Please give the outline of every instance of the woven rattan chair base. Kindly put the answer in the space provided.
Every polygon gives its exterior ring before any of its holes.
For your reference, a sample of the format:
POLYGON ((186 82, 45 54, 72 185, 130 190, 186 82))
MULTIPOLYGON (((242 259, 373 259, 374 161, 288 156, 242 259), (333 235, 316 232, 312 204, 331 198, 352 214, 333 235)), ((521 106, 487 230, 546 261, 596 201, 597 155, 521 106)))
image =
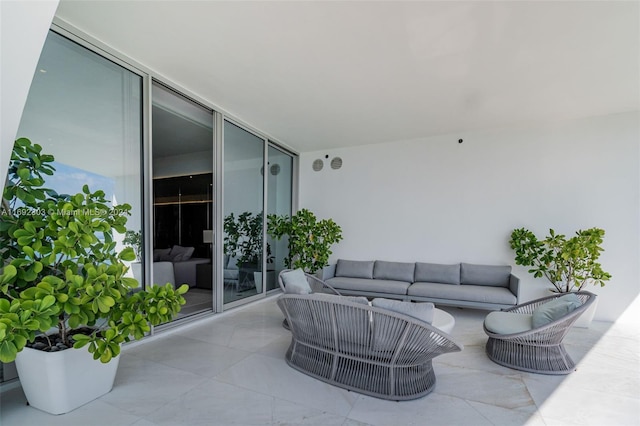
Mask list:
POLYGON ((409 316, 350 300, 346 298, 319 294, 298 295, 284 294, 278 298, 278 305, 284 313, 292 335, 292 340, 286 355, 286 361, 291 367, 312 377, 343 388, 379 398, 399 401, 419 398, 433 391, 436 380, 432 365, 432 359, 442 354, 463 350, 463 346, 455 342, 449 335, 429 324, 409 316))
POLYGON ((419 365, 405 366, 392 366, 382 363, 377 363, 341 356, 336 353, 329 357, 326 351, 299 344, 293 341, 286 355, 286 362, 293 368, 305 374, 330 384, 363 394, 379 398, 397 401, 417 399, 428 394, 434 389, 436 382, 431 360, 419 365))
POLYGON ((486 353, 489 358, 498 364, 511 368, 523 371, 536 373, 554 375, 565 375, 570 373, 575 370, 575 363, 568 354, 562 344, 551 346, 539 346, 523 345, 512 341, 489 338, 486 347, 486 353))

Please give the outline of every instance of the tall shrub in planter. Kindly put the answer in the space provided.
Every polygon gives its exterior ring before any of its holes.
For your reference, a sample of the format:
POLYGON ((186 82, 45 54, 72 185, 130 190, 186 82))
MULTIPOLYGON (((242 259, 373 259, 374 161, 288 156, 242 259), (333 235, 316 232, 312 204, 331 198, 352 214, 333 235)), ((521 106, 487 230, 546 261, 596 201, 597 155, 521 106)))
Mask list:
POLYGON ((512 230, 510 245, 515 253, 515 264, 532 268, 527 271, 533 274, 535 278, 544 277, 554 286, 552 290, 561 293, 579 291, 587 284, 604 286, 606 281, 610 279, 611 275, 603 270, 598 260, 603 249, 601 245, 605 234, 605 230, 598 228, 592 228, 585 230, 578 230, 575 236, 567 239, 565 235, 555 233, 553 229, 549 229, 549 236, 542 240, 538 239, 534 233, 524 228, 512 230))
POLYGON ((117 252, 113 233, 125 233, 127 220, 131 207, 127 204, 111 206, 102 190, 93 191, 85 184, 80 194, 60 195, 44 186, 46 177, 54 173, 54 156, 43 154, 40 146, 22 138, 15 142, 8 173, 8 183, 3 192, 3 206, 0 212, 0 250, 2 261, 0 277, 0 362, 11 362, 28 346, 48 352, 58 352, 73 348, 87 350, 95 360, 107 363, 118 356, 122 342, 143 337, 150 327, 171 320, 185 302, 184 295, 189 287, 185 285, 176 290, 169 284, 139 292, 137 280, 124 276, 128 268, 124 262, 136 259, 132 247, 117 252))
POLYGON ((286 266, 293 269, 300 268, 308 273, 313 274, 328 264, 329 257, 332 253, 330 247, 343 239, 341 227, 331 219, 318 220, 314 213, 306 209, 302 209, 292 216, 285 216, 269 215, 267 231, 269 235, 278 240, 285 236, 288 236, 288 244, 289 254, 284 260, 286 266))

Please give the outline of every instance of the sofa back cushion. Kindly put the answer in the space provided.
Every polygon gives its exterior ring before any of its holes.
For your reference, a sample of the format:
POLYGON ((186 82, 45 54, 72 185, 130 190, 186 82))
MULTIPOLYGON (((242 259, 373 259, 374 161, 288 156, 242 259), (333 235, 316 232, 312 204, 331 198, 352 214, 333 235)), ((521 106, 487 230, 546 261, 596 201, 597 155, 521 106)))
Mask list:
POLYGON ((163 249, 154 249, 153 252, 153 258, 154 262, 163 261, 171 261, 171 255, 170 257, 171 248, 167 248, 163 249))
POLYGON ((365 278, 372 279, 373 277, 374 261, 356 261, 339 259, 337 262, 335 277, 365 278))
POLYGON ((414 282, 423 282, 438 283, 460 285, 460 264, 447 265, 443 264, 425 263, 417 262, 415 268, 415 275, 414 282))
POLYGON ((177 245, 174 245, 171 250, 170 255, 173 262, 177 262, 189 260, 193 254, 195 249, 194 247, 185 247, 177 245))
POLYGON ((415 263, 390 262, 386 261, 375 261, 373 273, 373 277, 376 279, 393 280, 413 283, 415 263))
POLYGON ((479 285, 501 287, 508 287, 511 273, 511 266, 505 265, 478 265, 465 263, 461 263, 460 267, 461 275, 461 283, 471 285, 479 285))

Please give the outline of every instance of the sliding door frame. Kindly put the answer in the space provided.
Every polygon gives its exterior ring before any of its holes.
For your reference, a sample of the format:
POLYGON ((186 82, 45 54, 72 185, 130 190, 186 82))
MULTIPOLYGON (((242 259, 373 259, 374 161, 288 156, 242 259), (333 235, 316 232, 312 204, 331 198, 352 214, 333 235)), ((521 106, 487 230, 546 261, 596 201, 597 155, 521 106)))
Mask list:
MULTIPOLYGON (((213 309, 214 314, 236 306, 263 298, 266 294, 264 285, 262 294, 242 299, 242 303, 233 302, 225 305, 223 301, 223 218, 224 180, 224 124, 225 120, 255 135, 264 141, 264 150, 263 165, 267 171, 268 147, 272 146, 293 156, 292 197, 292 214, 297 211, 299 182, 299 153, 288 145, 237 118, 218 105, 200 96, 102 42, 58 17, 54 17, 51 30, 128 70, 142 78, 142 90, 141 109, 142 123, 141 166, 142 226, 145 237, 143 243, 144 278, 146 282, 153 282, 152 269, 152 223, 153 187, 152 178, 153 174, 152 153, 152 119, 151 115, 152 97, 151 89, 153 80, 213 111, 214 136, 213 141, 214 186, 215 190, 213 217, 214 231, 214 268, 213 284, 216 288, 213 309)), ((202 316, 195 315, 172 322, 161 327, 179 325, 202 316)), ((263 209, 266 209, 267 193, 267 179, 263 179, 263 209)), ((266 214, 263 214, 263 253, 266 246, 266 214)), ((263 255, 263 272, 266 265, 266 259, 263 255)), ((211 312, 203 314, 209 316, 211 312)))

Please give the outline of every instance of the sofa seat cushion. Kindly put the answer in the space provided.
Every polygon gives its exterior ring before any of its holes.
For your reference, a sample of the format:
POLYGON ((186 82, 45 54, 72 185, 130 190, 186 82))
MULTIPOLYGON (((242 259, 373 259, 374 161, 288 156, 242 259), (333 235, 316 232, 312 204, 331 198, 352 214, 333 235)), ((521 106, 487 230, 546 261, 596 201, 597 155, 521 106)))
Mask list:
POLYGON ((509 285, 511 270, 511 266, 493 265, 479 265, 464 263, 460 263, 460 270, 461 284, 465 284, 487 286, 493 286, 508 287, 509 285))
POLYGON ((384 261, 375 261, 373 275, 374 279, 380 279, 398 281, 402 281, 412 283, 414 277, 415 263, 392 262, 384 261))
POLYGON ((517 304, 517 297, 506 288, 477 285, 455 285, 436 283, 417 282, 411 285, 406 293, 410 296, 424 297, 442 299, 449 299, 463 301, 487 303, 511 305, 517 304))
POLYGON ((532 314, 526 314, 509 312, 495 311, 490 313, 485 317, 484 324, 485 328, 492 333, 504 335, 507 334, 512 334, 530 331, 532 328, 532 314))
POLYGON ((379 280, 356 278, 340 277, 336 277, 326 280, 326 282, 333 287, 339 290, 364 291, 370 292, 385 293, 403 296, 407 294, 410 283, 406 282, 390 280, 379 280))

